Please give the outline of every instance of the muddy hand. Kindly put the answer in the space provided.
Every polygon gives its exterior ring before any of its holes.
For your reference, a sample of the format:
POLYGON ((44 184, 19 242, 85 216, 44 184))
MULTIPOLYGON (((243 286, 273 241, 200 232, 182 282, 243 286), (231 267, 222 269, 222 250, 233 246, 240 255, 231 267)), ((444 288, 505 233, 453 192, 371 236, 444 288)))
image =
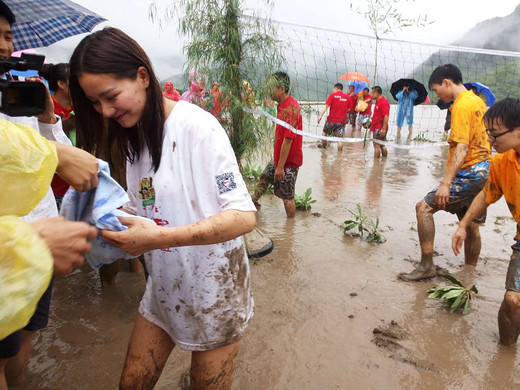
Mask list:
POLYGON ((466 238, 466 229, 464 228, 458 227, 455 233, 452 238, 452 248, 455 255, 459 255, 462 245, 466 238))
POLYGON ((436 204, 438 208, 444 210, 449 200, 449 187, 446 186, 442 184, 441 185, 437 191, 435 197, 436 204))
POLYGON ((31 223, 32 226, 43 239, 46 243, 50 250, 54 260, 54 274, 67 274, 73 271, 75 267, 81 266, 84 262, 85 254, 91 250, 91 245, 89 241, 97 236, 97 229, 83 222, 74 222, 65 220, 62 216, 37 220, 31 223))
POLYGON ((160 229, 154 223, 138 218, 132 218, 118 217, 122 224, 128 227, 126 230, 117 232, 105 230, 101 230, 102 237, 105 238, 108 243, 117 247, 132 255, 137 256, 155 249, 159 249, 154 242, 160 229))

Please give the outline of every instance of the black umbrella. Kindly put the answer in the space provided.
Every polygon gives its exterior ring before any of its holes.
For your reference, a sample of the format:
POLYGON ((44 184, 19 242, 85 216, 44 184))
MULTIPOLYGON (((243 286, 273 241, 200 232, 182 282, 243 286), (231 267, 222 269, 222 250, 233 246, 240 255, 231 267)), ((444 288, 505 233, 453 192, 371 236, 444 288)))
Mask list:
POLYGON ((407 86, 414 90, 418 91, 418 96, 413 105, 417 105, 423 103, 427 99, 428 93, 424 85, 414 79, 408 79, 402 78, 393 83, 392 83, 391 87, 390 92, 396 101, 398 100, 396 96, 399 91, 402 91, 404 86, 407 86))
POLYGON ((449 108, 453 103, 453 101, 451 101, 447 103, 439 99, 436 104, 441 110, 444 110, 449 108))

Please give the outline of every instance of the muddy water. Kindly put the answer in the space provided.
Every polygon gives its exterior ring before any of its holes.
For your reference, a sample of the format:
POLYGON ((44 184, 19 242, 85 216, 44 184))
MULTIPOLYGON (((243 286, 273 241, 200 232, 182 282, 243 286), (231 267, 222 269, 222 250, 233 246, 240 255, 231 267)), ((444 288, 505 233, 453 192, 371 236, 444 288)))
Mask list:
MULTIPOLYGON (((252 284, 256 304, 254 318, 243 340, 233 389, 483 389, 514 388, 520 386, 519 360, 515 349, 498 346, 497 312, 504 292, 504 281, 515 225, 508 217, 509 213, 503 200, 490 208, 486 225, 482 229, 483 245, 481 258, 476 269, 462 267, 463 260, 454 256, 450 249, 451 235, 455 229, 456 217, 443 213, 436 214, 436 264, 445 268, 466 284, 476 284, 480 292, 472 302, 469 315, 451 314, 438 301, 426 299, 426 289, 444 282, 439 278, 428 282, 408 283, 396 280, 397 272, 411 270, 419 254, 415 220, 414 204, 439 181, 443 173, 447 148, 408 150, 391 149, 387 161, 373 161, 371 146, 365 154, 360 144, 347 144, 340 155, 334 147, 324 151, 309 143, 304 148, 305 164, 298 175, 297 194, 311 186, 317 202, 310 212, 298 212, 294 220, 287 221, 281 201, 271 196, 263 197, 257 225, 274 240, 276 248, 269 256, 252 263, 252 284), (357 204, 371 217, 379 216, 387 243, 380 245, 371 245, 357 238, 344 235, 340 226, 357 204), (395 339, 373 334, 374 328, 389 326, 393 319, 402 337, 395 339)), ((122 272, 114 287, 101 289, 96 272, 87 271, 56 280, 50 327, 38 336, 30 366, 29 380, 23 389, 116 389, 139 299, 144 289, 143 276, 122 272)), ((189 368, 189 353, 175 349, 156 388, 161 389, 182 388, 189 368)))

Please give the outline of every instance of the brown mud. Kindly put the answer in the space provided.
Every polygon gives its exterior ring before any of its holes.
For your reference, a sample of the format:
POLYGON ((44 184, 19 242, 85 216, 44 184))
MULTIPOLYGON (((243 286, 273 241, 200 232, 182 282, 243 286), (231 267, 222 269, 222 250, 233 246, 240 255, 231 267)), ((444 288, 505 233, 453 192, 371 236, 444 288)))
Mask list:
MULTIPOLYGON (((314 143, 304 146, 305 165, 300 169, 296 193, 301 194, 310 186, 317 202, 309 212, 298 211, 294 220, 287 220, 282 201, 271 196, 263 196, 257 226, 274 240, 275 250, 268 256, 251 262, 251 281, 255 302, 255 315, 242 341, 232 389, 497 389, 520 388, 520 360, 515 347, 501 347, 498 343, 497 313, 504 293, 505 278, 515 226, 503 199, 489 209, 486 224, 482 229, 482 252, 478 267, 464 266, 462 259, 451 252, 451 236, 456 228, 456 217, 446 213, 436 213, 435 263, 454 275, 466 285, 476 284, 479 292, 472 301, 468 315, 452 314, 436 300, 427 299, 427 288, 447 282, 438 277, 428 282, 406 282, 396 279, 399 272, 412 270, 419 255, 414 205, 440 181, 444 171, 447 147, 407 150, 390 149, 387 160, 374 161, 372 146, 364 151, 361 144, 346 144, 340 154, 334 146, 322 151, 314 143), (386 243, 375 246, 343 233, 341 226, 358 203, 371 218, 379 217, 386 243)), ((140 297, 144 290, 144 276, 126 271, 119 274, 113 286, 102 288, 96 271, 87 270, 55 280, 50 326, 37 336, 29 368, 28 380, 22 389, 113 389, 117 387, 140 297)), ((186 388, 190 364, 189 353, 175 348, 156 387, 161 390, 186 388)))

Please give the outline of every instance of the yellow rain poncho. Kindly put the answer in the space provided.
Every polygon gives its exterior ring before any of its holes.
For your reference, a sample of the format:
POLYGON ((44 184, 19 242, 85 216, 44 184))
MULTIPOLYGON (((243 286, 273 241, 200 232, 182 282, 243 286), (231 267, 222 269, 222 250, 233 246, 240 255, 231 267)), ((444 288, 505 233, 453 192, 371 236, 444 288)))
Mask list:
POLYGON ((38 300, 49 285, 53 270, 53 259, 48 247, 31 226, 17 217, 27 214, 37 205, 47 192, 58 162, 56 148, 29 125, 16 124, 0 119, 0 298, 0 340, 26 325, 35 311, 38 300))

